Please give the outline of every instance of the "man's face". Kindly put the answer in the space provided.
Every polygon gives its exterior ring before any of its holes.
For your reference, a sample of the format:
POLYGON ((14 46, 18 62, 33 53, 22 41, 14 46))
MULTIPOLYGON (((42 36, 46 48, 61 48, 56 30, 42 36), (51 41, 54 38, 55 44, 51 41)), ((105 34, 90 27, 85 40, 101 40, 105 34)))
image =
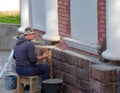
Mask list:
POLYGON ((30 34, 26 35, 26 36, 29 40, 33 40, 35 37, 35 33, 30 34))
POLYGON ((31 34, 30 35, 32 41, 35 37, 35 33, 31 34))

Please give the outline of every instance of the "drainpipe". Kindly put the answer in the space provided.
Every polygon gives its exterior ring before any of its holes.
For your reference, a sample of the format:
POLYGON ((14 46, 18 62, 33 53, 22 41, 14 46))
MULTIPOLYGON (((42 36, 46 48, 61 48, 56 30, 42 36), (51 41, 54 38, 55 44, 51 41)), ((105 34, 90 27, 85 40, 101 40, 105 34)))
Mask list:
POLYGON ((120 0, 107 0, 106 3, 107 7, 106 11, 107 19, 106 17, 107 21, 106 20, 107 24, 106 22, 107 26, 106 24, 107 27, 106 28, 107 32, 106 35, 107 33, 106 38, 107 42, 106 49, 102 54, 102 56, 106 59, 113 61, 119 61, 120 59, 120 0))
POLYGON ((58 13, 57 8, 58 10, 57 1, 59 0, 45 0, 45 8, 46 22, 46 31, 45 36, 44 34, 42 38, 45 40, 52 41, 59 41, 60 40, 60 36, 58 34, 58 15, 57 11, 58 13))
POLYGON ((20 0, 20 7, 21 21, 21 27, 19 28, 18 29, 19 32, 24 32, 25 28, 29 26, 30 25, 30 21, 29 18, 30 20, 29 11, 29 0, 20 0))

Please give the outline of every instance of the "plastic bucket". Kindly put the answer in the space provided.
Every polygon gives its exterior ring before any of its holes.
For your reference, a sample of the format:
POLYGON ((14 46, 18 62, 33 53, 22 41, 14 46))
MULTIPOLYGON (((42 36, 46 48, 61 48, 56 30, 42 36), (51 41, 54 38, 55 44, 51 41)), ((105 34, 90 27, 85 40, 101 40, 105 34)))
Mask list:
POLYGON ((17 76, 13 75, 7 75, 9 76, 5 76, 5 87, 7 90, 11 90, 16 89, 17 83, 17 76))
POLYGON ((64 82, 60 79, 54 78, 56 79, 50 79, 42 81, 43 88, 45 93, 61 93, 62 89, 62 82, 64 82))

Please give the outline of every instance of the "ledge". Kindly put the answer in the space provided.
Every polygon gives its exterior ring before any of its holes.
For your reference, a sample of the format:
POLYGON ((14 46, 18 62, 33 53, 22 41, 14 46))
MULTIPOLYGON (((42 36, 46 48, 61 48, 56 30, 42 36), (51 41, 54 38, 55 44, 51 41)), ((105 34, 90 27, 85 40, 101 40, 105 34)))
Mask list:
POLYGON ((100 46, 94 43, 91 43, 79 41, 74 39, 68 38, 63 38, 63 39, 68 45, 69 46, 82 50, 86 51, 91 53, 98 54, 98 50, 100 49, 100 46))

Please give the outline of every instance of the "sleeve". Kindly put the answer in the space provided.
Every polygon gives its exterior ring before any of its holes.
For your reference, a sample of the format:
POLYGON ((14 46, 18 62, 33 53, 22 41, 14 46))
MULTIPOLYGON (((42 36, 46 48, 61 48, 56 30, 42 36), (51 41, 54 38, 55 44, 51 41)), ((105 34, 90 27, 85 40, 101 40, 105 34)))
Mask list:
POLYGON ((28 55, 30 63, 31 64, 33 65, 36 64, 37 60, 37 57, 35 53, 35 48, 33 44, 34 43, 29 42, 27 51, 28 53, 28 55))

